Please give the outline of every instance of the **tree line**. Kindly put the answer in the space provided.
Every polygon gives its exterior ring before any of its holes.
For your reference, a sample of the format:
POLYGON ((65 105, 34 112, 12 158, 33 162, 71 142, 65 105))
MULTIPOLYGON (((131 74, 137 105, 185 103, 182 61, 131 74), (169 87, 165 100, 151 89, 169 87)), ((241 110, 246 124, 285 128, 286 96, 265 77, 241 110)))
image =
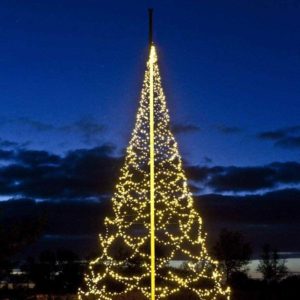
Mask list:
MULTIPOLYGON (((29 258, 23 262, 14 261, 14 255, 38 237, 44 222, 38 219, 36 220, 23 220, 12 225, 8 228, 0 227, 0 283, 0 299, 25 299, 36 294, 51 295, 63 295, 70 294, 75 295, 78 289, 82 285, 85 272, 90 258, 83 260, 70 250, 62 249, 54 251, 49 250, 41 252, 37 258, 29 258), (18 284, 17 280, 34 284, 30 287, 18 284), (4 284, 10 281, 18 288, 10 289, 4 284), (19 274, 14 275, 12 270, 17 267, 19 274)), ((248 268, 253 253, 251 245, 246 240, 242 233, 223 229, 220 233, 216 242, 210 252, 220 263, 220 267, 223 271, 226 283, 232 288, 232 300, 254 300, 259 299, 264 300, 282 300, 297 299, 300 276, 290 274, 286 265, 286 261, 280 257, 278 251, 270 245, 263 245, 257 270, 261 275, 261 279, 254 279, 249 276, 248 268)), ((188 300, 186 295, 179 295, 179 299, 183 296, 188 300)))

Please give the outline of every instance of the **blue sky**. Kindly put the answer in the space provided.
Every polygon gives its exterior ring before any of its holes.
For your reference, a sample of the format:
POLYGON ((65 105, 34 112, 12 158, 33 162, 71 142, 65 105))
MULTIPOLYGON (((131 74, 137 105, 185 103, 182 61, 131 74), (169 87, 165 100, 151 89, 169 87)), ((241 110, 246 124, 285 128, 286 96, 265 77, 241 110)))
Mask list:
MULTIPOLYGON (((1 91, 0 112, 1 118, 0 135, 2 139, 17 142, 35 149, 44 149, 60 153, 80 147, 90 147, 109 141, 121 148, 126 145, 133 125, 143 76, 147 50, 147 8, 152 6, 154 10, 154 37, 158 50, 164 86, 173 124, 192 125, 200 129, 178 134, 180 148, 184 158, 194 164, 203 164, 207 163, 225 165, 261 165, 276 161, 299 161, 300 146, 287 147, 275 146, 275 140, 257 138, 262 132, 281 130, 299 125, 300 103, 300 60, 299 19, 300 5, 295 1, 146 1, 68 1, 64 0, 40 1, 10 1, 1 1, 0 8, 1 43, 0 52, 0 79, 1 91), (79 124, 90 122, 98 126, 95 134, 86 140, 79 124)), ((287 134, 295 138, 300 136, 296 130, 287 134)))

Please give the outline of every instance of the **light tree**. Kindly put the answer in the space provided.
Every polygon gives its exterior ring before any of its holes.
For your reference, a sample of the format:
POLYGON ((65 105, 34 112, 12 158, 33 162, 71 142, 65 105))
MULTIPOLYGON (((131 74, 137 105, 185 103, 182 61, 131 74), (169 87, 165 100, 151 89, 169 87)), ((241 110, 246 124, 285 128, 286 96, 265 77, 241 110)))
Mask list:
POLYGON ((197 299, 229 299, 230 290, 222 286, 222 275, 219 270, 218 263, 208 255, 205 244, 205 235, 202 230, 202 222, 201 218, 193 206, 193 200, 182 165, 176 141, 170 129, 170 121, 160 77, 155 45, 151 44, 135 125, 112 200, 113 210, 113 215, 105 220, 106 231, 100 238, 102 253, 98 258, 91 262, 85 280, 87 286, 79 291, 79 299, 94 299, 109 300, 135 292, 141 293, 140 299, 151 298, 151 262, 155 258, 155 288, 156 299, 170 299, 175 295, 184 290, 194 294, 197 299), (155 170, 154 184, 155 216, 155 257, 151 251, 151 224, 150 220, 151 194, 151 105, 152 105, 154 119, 153 136, 153 162, 155 170), (182 259, 187 261, 188 268, 183 274, 181 269, 172 268, 170 264, 176 259, 182 259), (151 104, 151 94, 154 102, 151 104))

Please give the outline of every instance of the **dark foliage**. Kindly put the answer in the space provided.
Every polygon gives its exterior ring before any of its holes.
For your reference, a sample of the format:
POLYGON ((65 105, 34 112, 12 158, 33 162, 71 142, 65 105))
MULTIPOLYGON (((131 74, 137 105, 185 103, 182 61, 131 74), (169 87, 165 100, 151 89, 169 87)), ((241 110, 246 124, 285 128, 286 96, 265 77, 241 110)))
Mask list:
POLYGON ((244 241, 244 238, 242 234, 238 232, 229 231, 225 229, 223 229, 220 234, 218 240, 213 249, 213 253, 219 262, 225 274, 227 281, 229 280, 233 272, 242 271, 248 264, 250 260, 252 250, 250 244, 244 241))
POLYGON ((280 280, 286 276, 288 271, 286 266, 285 264, 285 260, 279 258, 278 252, 274 249, 271 249, 270 245, 264 245, 263 249, 263 253, 258 267, 257 270, 262 273, 264 280, 269 281, 267 282, 278 281, 280 280))
POLYGON ((20 251, 25 247, 36 240, 41 234, 46 222, 42 216, 33 216, 29 217, 25 216, 20 216, 17 220, 2 216, 0 219, 0 271, 6 263, 8 259, 20 251))
POLYGON ((67 250, 59 250, 55 252, 49 251, 42 252, 38 262, 30 259, 24 267, 27 271, 31 280, 36 284, 35 291, 42 293, 76 293, 83 280, 83 275, 86 267, 81 263, 74 252, 67 250))

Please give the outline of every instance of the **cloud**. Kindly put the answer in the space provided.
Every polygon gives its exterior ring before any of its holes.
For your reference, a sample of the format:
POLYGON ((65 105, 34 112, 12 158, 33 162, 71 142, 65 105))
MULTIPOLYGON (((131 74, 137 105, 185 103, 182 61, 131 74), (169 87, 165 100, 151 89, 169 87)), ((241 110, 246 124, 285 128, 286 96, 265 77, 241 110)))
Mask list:
POLYGON ((0 160, 10 160, 14 158, 14 151, 8 150, 4 150, 0 149, 0 160))
MULTIPOLYGON (((267 242, 275 246, 282 251, 299 251, 300 243, 299 233, 300 223, 300 190, 294 189, 285 189, 261 195, 241 196, 228 196, 213 194, 202 195, 194 198, 195 208, 199 211, 204 223, 204 230, 208 232, 208 244, 211 246, 222 228, 241 231, 256 249, 267 242)), ((104 232, 103 223, 104 217, 111 214, 111 201, 105 201, 98 202, 92 201, 51 201, 37 202, 27 199, 0 202, 0 209, 4 218, 3 222, 17 220, 22 216, 46 216, 47 224, 44 234, 44 238, 33 248, 28 249, 29 255, 34 255, 34 248, 37 254, 41 247, 69 247, 86 255, 93 251, 97 252, 99 232, 104 232)))
POLYGON ((203 159, 205 163, 209 164, 213 162, 213 161, 210 157, 204 156, 203 159))
POLYGON ((11 121, 16 122, 26 126, 28 126, 38 131, 44 132, 46 131, 50 131, 55 129, 55 126, 51 124, 35 120, 26 117, 22 117, 11 121))
MULTIPOLYGON (((63 155, 58 155, 45 151, 20 148, 0 150, 0 159, 2 163, 0 167, 0 195, 31 197, 41 199, 80 199, 92 197, 106 197, 112 193, 119 171, 123 156, 117 156, 115 152, 115 146, 111 144, 104 144, 93 148, 72 150, 63 155)), ((201 193, 208 190, 220 193, 253 193, 300 185, 300 162, 275 162, 264 166, 246 166, 242 167, 232 166, 207 166, 187 165, 185 169, 194 191, 201 193)))
MULTIPOLYGON (((103 231, 103 218, 111 213, 111 201, 107 201, 112 194, 123 158, 115 155, 115 147, 111 144, 103 144, 98 147, 70 151, 63 155, 57 155, 50 152, 24 149, 0 150, 0 159, 8 163, 0 166, 0 195, 7 195, 14 200, 0 202, 2 221, 15 221, 22 215, 30 216, 45 215, 47 220, 45 236, 51 236, 51 246, 59 245, 67 246, 86 254, 84 251, 96 249, 98 242, 98 233, 103 231), (35 203, 34 199, 45 201, 35 203), (86 243, 91 243, 87 248, 86 243)), ((204 192, 201 186, 207 186, 220 194, 208 194, 193 197, 196 206, 204 220, 204 225, 209 237, 208 244, 212 243, 220 229, 224 227, 234 230, 239 230, 243 232, 254 246, 258 247, 266 241, 278 247, 283 245, 288 252, 300 247, 300 241, 298 235, 300 224, 300 189, 278 189, 282 186, 292 186, 300 183, 300 163, 294 162, 275 162, 264 166, 247 167, 225 166, 189 166, 185 168, 188 176, 191 180, 191 188, 194 193, 204 192), (249 195, 234 194, 230 196, 221 194, 225 192, 253 192, 265 190, 269 188, 278 190, 257 195, 253 193, 249 195)), ((37 247, 49 247, 50 240, 45 238, 40 241, 37 247)), ((30 254, 34 253, 31 247, 30 254)))
POLYGON ((290 185, 292 186, 300 184, 300 164, 296 162, 286 162, 282 163, 276 162, 263 166, 240 167, 230 166, 226 167, 222 166, 207 167, 195 166, 188 166, 187 171, 190 179, 208 187, 217 192, 255 192, 270 189, 280 188, 283 185, 290 185))
POLYGON ((18 146, 19 144, 19 143, 8 140, 5 140, 0 138, 0 147, 3 148, 13 148, 18 146))
POLYGON ((264 131, 257 134, 257 138, 261 140, 263 140, 272 141, 274 146, 277 147, 288 149, 299 149, 300 147, 300 136, 299 134, 300 130, 300 126, 296 126, 286 127, 271 131, 264 131))
POLYGON ((216 166, 212 167, 202 166, 188 166, 185 168, 188 175, 188 178, 193 181, 203 182, 207 182, 207 180, 213 176, 222 172, 223 168, 223 167, 216 166))
POLYGON ((212 177, 209 181, 209 185, 216 191, 233 191, 237 192, 246 191, 256 191, 262 189, 270 188, 274 187, 274 172, 271 168, 255 167, 246 167, 242 168, 236 167, 230 167, 224 168, 222 172, 212 177))
POLYGON ((210 240, 214 240, 217 234, 222 228, 226 228, 243 232, 246 236, 253 246, 255 251, 259 251, 262 245, 266 243, 270 243, 281 251, 299 251, 300 243, 299 233, 300 227, 300 190, 296 189, 284 189, 279 191, 269 192, 261 195, 233 196, 227 196, 215 194, 202 195, 194 199, 195 203, 203 218, 205 227, 208 232, 208 236, 210 240))
POLYGON ((262 132, 257 135, 258 138, 264 140, 279 140, 286 137, 286 133, 284 131, 280 130, 276 130, 274 131, 268 131, 262 132))
POLYGON ((243 131, 242 128, 235 126, 218 125, 214 127, 221 133, 227 135, 231 134, 235 134, 239 133, 243 131))
POLYGON ((10 149, 25 148, 31 144, 31 142, 30 141, 26 141, 21 143, 9 140, 1 139, 0 137, 0 148, 5 149, 10 149))
POLYGON ((114 156, 114 146, 109 144, 104 145, 90 149, 80 149, 68 152, 65 156, 60 156, 43 151, 38 151, 21 149, 12 151, 0 150, 0 159, 5 160, 10 160, 10 164, 6 164, 0 167, 0 194, 5 195, 31 197, 41 199, 76 199, 92 197, 99 198, 111 193, 117 172, 119 169, 121 158, 114 156))
POLYGON ((199 210, 201 210, 204 216, 210 216, 211 219, 221 223, 226 222, 244 224, 270 224, 296 224, 300 225, 300 218, 298 217, 300 212, 300 189, 282 189, 275 191, 266 193, 259 195, 249 195, 243 196, 237 195, 231 196, 216 194, 201 195, 195 198, 195 203, 199 210))
POLYGON ((61 157, 57 155, 53 154, 50 153, 46 151, 36 150, 20 150, 22 151, 17 151, 15 155, 15 160, 26 166, 44 166, 42 165, 48 166, 52 165, 54 166, 60 163, 61 161, 61 157))
POLYGON ((188 133, 196 132, 201 130, 199 126, 192 124, 174 124, 172 127, 172 129, 175 134, 188 133))
POLYGON ((300 147, 300 136, 296 136, 298 137, 287 137, 280 139, 277 141, 276 141, 274 145, 278 147, 290 149, 299 149, 300 147))
POLYGON ((83 118, 69 125, 57 128, 57 130, 67 132, 71 132, 78 133, 82 138, 83 142, 87 144, 91 144, 95 142, 99 144, 99 135, 103 133, 105 131, 106 127, 103 125, 98 123, 91 118, 83 118))
MULTIPOLYGON (((20 117, 22 118, 10 119, 4 119, 0 124, 0 126, 12 124, 12 123, 28 127, 35 131, 44 133, 49 132, 53 132, 65 134, 66 133, 73 133, 78 135, 81 139, 83 143, 88 145, 97 144, 101 144, 100 135, 107 129, 104 125, 99 123, 92 118, 94 117, 84 117, 72 123, 61 126, 54 125, 46 122, 43 122, 26 117, 20 117)), ((26 142, 21 144, 15 142, 2 140, 0 138, 0 146, 5 147, 23 147, 27 146, 30 142, 26 142)))

